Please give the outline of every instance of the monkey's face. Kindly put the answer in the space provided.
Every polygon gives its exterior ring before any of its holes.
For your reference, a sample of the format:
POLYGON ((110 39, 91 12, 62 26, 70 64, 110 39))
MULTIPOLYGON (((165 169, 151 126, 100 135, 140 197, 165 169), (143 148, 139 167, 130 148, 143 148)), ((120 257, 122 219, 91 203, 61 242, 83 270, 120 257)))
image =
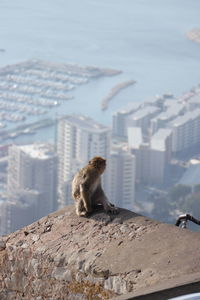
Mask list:
POLYGON ((89 161, 89 164, 93 166, 101 172, 99 173, 103 173, 106 167, 106 160, 104 158, 100 157, 94 157, 93 159, 89 161))

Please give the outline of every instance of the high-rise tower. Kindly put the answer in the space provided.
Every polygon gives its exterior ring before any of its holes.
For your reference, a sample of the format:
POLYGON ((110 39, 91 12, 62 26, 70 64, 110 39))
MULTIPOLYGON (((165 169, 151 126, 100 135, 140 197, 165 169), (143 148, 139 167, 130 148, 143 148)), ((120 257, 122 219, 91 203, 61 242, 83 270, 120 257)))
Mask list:
MULTIPOLYGON (((60 119, 58 123, 57 144, 58 162, 59 160, 58 171, 58 189, 60 205, 61 207, 70 202, 70 186, 72 177, 78 169, 80 169, 85 164, 87 164, 90 159, 95 156, 101 156, 107 159, 110 149, 110 129, 107 127, 98 123, 90 118, 78 115, 71 116, 67 116, 60 119)), ((105 183, 104 181, 104 189, 105 187, 105 183)))
POLYGON ((8 195, 9 199, 20 197, 20 195, 25 194, 28 196, 31 192, 37 192, 38 196, 40 199, 38 202, 38 218, 47 214, 51 212, 56 209, 57 203, 56 191, 57 179, 57 158, 56 154, 52 150, 52 146, 48 144, 32 144, 30 145, 26 145, 20 146, 14 145, 9 148, 8 165, 8 195))

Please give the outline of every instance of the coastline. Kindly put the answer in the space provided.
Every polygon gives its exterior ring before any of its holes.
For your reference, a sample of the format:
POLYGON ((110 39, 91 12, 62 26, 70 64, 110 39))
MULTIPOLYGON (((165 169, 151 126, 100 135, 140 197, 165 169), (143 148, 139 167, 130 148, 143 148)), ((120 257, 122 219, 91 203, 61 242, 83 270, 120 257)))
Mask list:
POLYGON ((186 34, 187 38, 199 44, 200 44, 200 28, 195 28, 190 31, 186 32, 186 34))

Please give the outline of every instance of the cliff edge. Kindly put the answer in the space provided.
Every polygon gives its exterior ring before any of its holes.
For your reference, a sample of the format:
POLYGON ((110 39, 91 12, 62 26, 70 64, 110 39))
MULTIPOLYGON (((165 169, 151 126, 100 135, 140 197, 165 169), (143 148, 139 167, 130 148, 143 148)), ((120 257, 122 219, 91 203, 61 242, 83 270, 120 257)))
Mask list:
POLYGON ((74 206, 68 206, 63 209, 48 216, 20 230, 2 238, 0 242, 0 299, 50 300, 81 299, 94 300, 107 299, 133 291, 139 291, 146 287, 150 287, 174 278, 199 272, 200 266, 200 244, 199 233, 195 233, 188 230, 157 222, 123 209, 115 216, 108 215, 101 211, 96 212, 88 218, 76 217, 74 206))

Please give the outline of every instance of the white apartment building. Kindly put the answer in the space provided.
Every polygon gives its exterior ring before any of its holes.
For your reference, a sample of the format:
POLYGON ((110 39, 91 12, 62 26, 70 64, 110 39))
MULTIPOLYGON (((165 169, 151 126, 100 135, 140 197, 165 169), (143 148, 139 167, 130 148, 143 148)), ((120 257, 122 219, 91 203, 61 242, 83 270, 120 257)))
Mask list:
POLYGON ((113 137, 121 138, 123 139, 127 139, 128 118, 128 116, 129 116, 135 112, 141 107, 141 103, 133 102, 135 103, 130 103, 125 107, 114 113, 112 117, 112 133, 113 137))
POLYGON ((163 111, 150 121, 151 133, 153 134, 157 132, 160 128, 162 128, 166 127, 167 123, 178 116, 178 115, 184 111, 184 106, 182 103, 172 102, 172 100, 169 100, 170 105, 167 105, 167 107, 165 111, 163 111))
MULTIPOLYGON (((111 132, 109 128, 105 126, 98 123, 90 118, 84 116, 76 115, 68 116, 61 118, 58 123, 57 140, 57 150, 59 162, 58 171, 58 184, 59 202, 61 207, 67 204, 71 204, 71 199, 66 199, 66 195, 69 195, 69 181, 71 181, 73 176, 77 171, 79 169, 89 162, 89 160, 95 156, 101 156, 107 158, 110 151, 110 142, 111 132)), ((106 189, 106 180, 104 180, 104 185, 106 189)))
POLYGON ((125 149, 120 145, 117 146, 113 147, 108 162, 108 186, 109 186, 107 194, 110 202, 114 204, 119 207, 125 208, 133 211, 134 202, 135 198, 135 156, 131 154, 129 150, 125 149))
POLYGON ((188 109, 192 111, 193 110, 199 108, 200 108, 200 94, 198 93, 190 97, 187 101, 187 105, 188 109))
POLYGON ((39 193, 35 191, 22 191, 16 195, 15 194, 15 198, 9 199, 5 201, 0 203, 0 236, 8 234, 17 230, 27 225, 36 221, 40 217, 39 204, 43 200, 39 193))
POLYGON ((138 183, 151 184, 159 185, 163 184, 165 177, 167 168, 169 164, 171 158, 172 138, 172 131, 169 129, 160 129, 151 139, 149 143, 144 143, 142 137, 141 130, 138 128, 129 128, 129 145, 131 152, 135 155, 136 159, 136 179, 138 183))
POLYGON ((56 186, 57 184, 57 157, 53 151, 52 146, 48 144, 33 144, 29 145, 25 145, 21 146, 13 145, 9 148, 8 165, 8 195, 9 199, 14 199, 19 198, 25 194, 28 199, 31 192, 38 194, 37 198, 41 200, 38 203, 38 218, 47 214, 55 210, 57 206, 56 186))
POLYGON ((128 117, 127 126, 130 127, 140 127, 142 131, 143 134, 147 134, 149 133, 148 131, 150 127, 150 120, 156 116, 160 111, 160 108, 155 106, 146 106, 132 114, 128 117))
POLYGON ((152 137, 150 143, 150 151, 151 155, 150 160, 150 174, 148 182, 152 184, 160 185, 164 183, 164 181, 166 174, 167 169, 169 165, 171 159, 172 145, 172 131, 169 129, 159 129, 152 137))
POLYGON ((172 151, 175 152, 179 152, 183 151, 200 143, 200 109, 195 109, 197 110, 187 112, 186 114, 178 117, 170 123, 168 127, 172 129, 173 134, 172 135, 172 151))

